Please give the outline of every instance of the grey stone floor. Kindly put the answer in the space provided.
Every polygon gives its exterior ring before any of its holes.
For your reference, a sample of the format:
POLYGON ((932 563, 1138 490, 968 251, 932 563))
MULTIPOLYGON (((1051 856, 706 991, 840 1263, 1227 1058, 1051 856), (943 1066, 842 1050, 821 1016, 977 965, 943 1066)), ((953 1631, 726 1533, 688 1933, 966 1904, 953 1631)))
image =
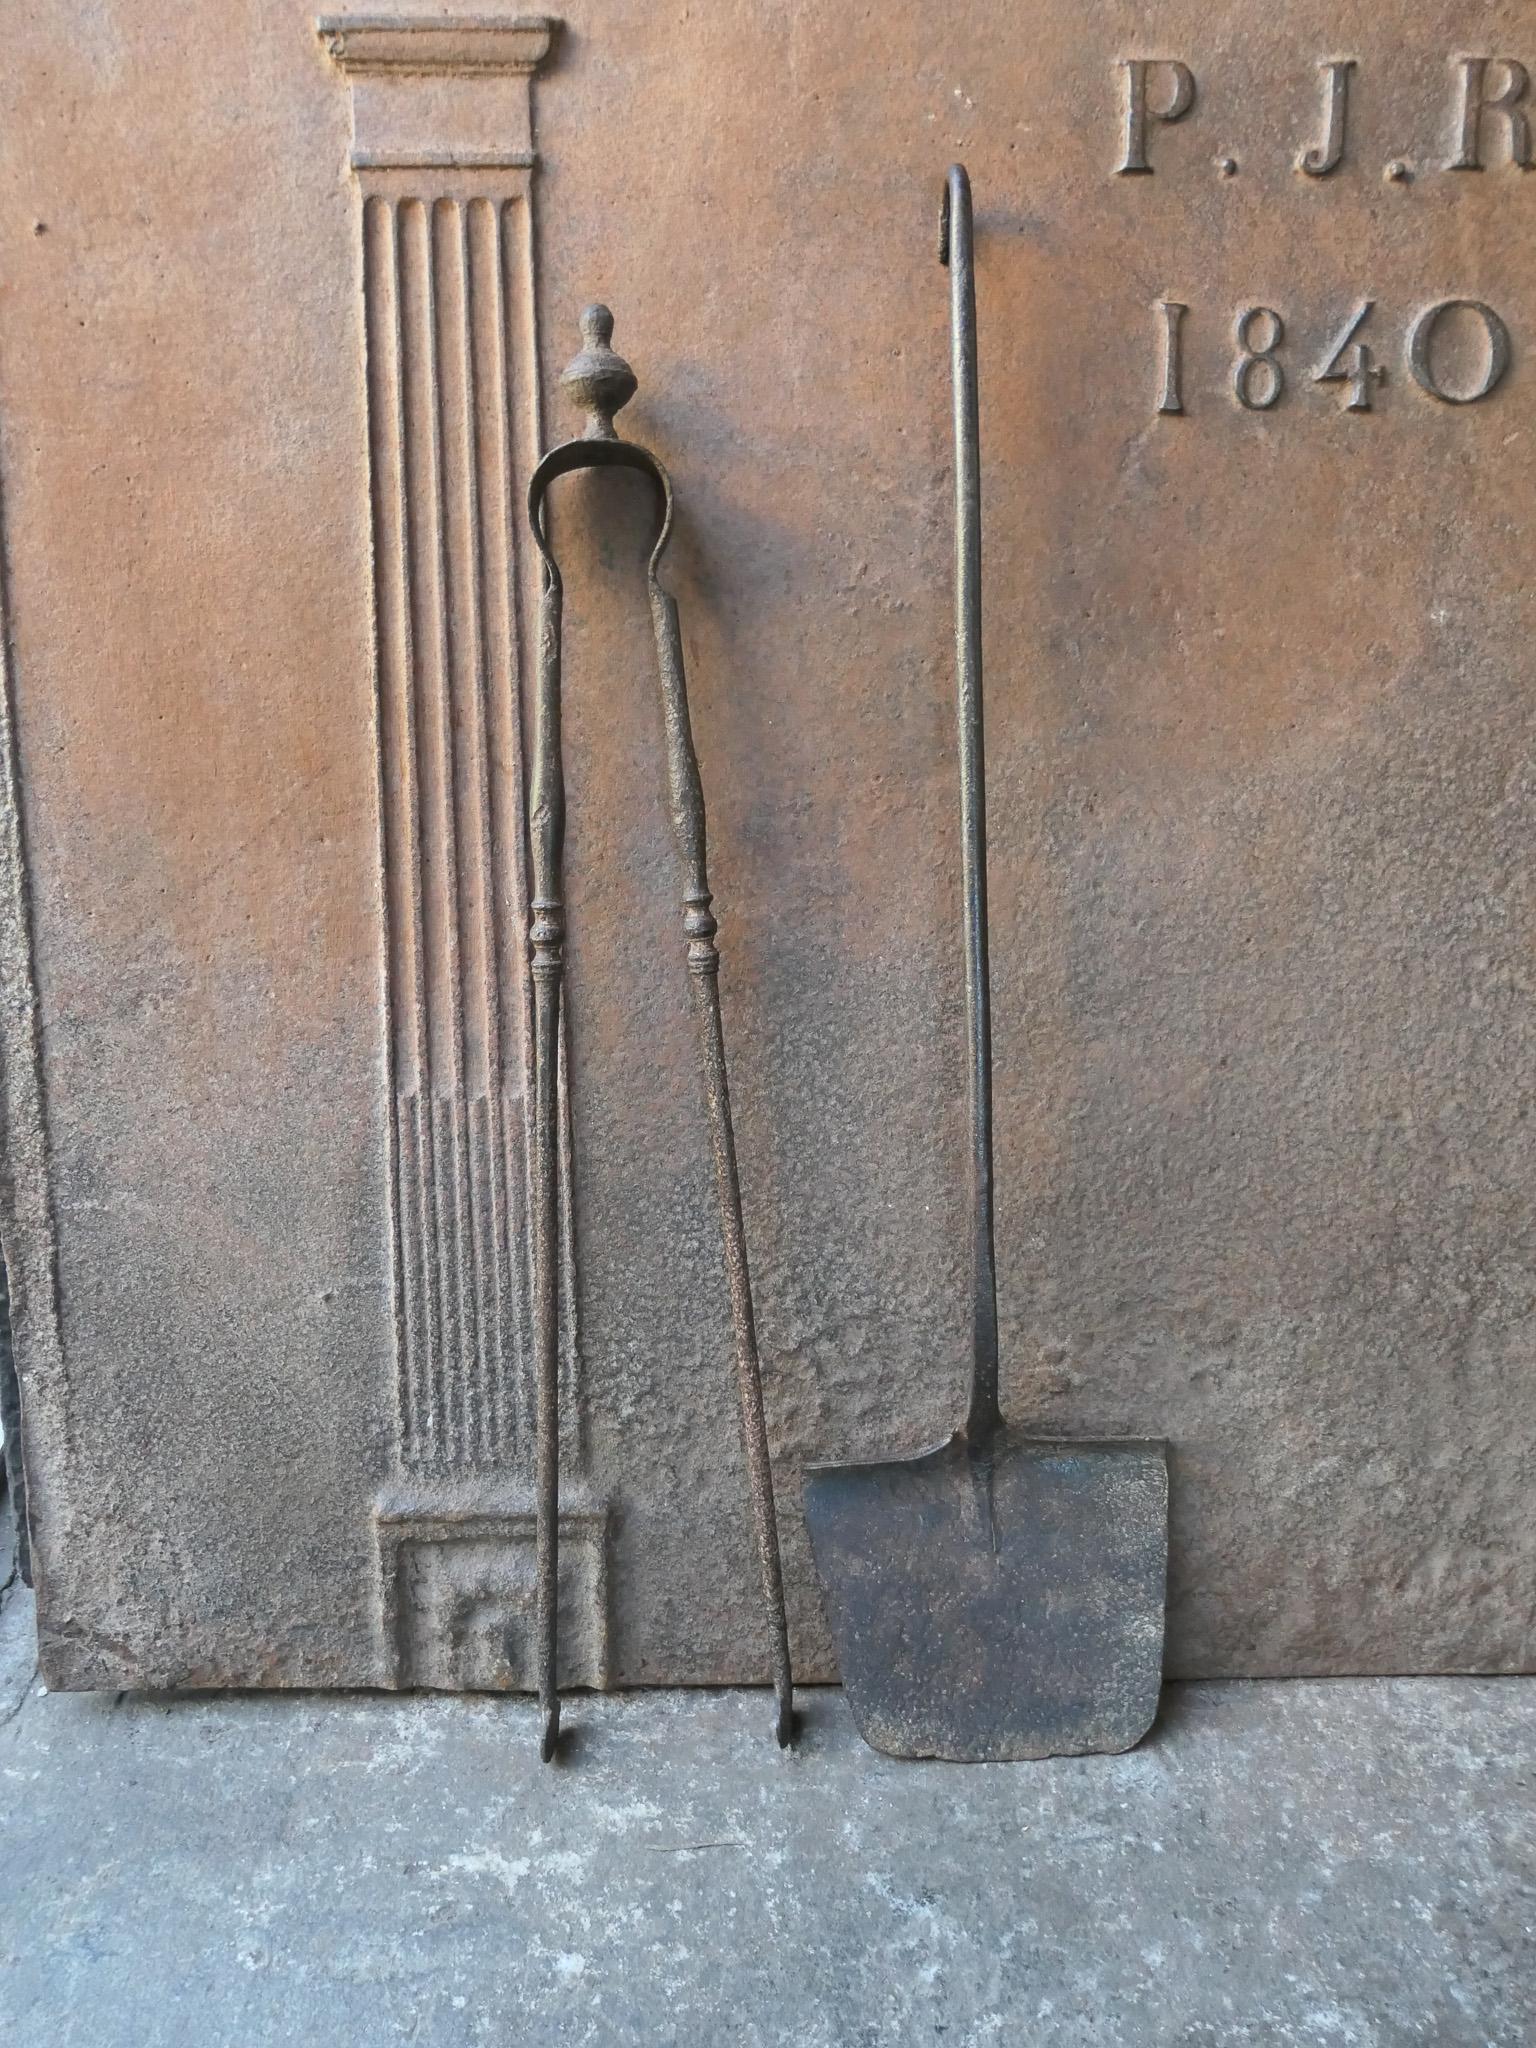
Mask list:
POLYGON ((29 1595, 13 1586, 0 1609, 0 2036, 16 2048, 265 2048, 265 2044, 758 2044, 1061 2044, 1383 2048, 1536 2042, 1536 1680, 1212 1684, 1174 1689, 1153 1739, 1129 1758, 1008 1767, 899 1766, 863 1749, 837 1692, 810 1693, 803 1747, 784 1757, 770 1744, 766 1695, 678 1693, 574 1702, 575 1755, 554 1770, 536 1762, 532 1716, 521 1702, 363 1696, 143 1698, 44 1696, 35 1680, 29 1595))

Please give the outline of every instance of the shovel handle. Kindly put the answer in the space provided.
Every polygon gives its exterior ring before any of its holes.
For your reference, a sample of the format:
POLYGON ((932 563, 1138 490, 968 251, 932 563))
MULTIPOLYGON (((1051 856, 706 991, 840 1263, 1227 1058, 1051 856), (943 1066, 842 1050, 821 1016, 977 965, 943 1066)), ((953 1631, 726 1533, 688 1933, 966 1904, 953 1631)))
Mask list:
POLYGON ((1000 1426, 998 1332, 994 1232, 992 1098, 981 623, 981 537, 979 415, 972 208, 969 179, 963 165, 949 170, 943 197, 939 253, 950 274, 955 514, 955 629, 968 1039, 968 1100, 971 1134, 973 1313, 972 1377, 965 1432, 973 1448, 982 1448, 1000 1426))

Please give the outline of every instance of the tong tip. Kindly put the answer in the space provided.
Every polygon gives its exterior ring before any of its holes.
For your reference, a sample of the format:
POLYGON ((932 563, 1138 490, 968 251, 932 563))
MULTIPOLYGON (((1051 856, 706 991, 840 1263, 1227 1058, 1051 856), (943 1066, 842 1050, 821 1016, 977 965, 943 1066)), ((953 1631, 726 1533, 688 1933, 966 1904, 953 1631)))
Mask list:
POLYGON ((541 1761, 548 1763, 554 1760, 559 1745, 560 1723, 559 1703, 557 1701, 546 1710, 540 1748, 541 1761))
POLYGON ((775 1734, 778 1745, 781 1749, 788 1749, 795 1744, 799 1731, 799 1718, 794 1710, 792 1690, 786 1686, 780 1686, 777 1690, 777 1707, 775 1727, 775 1734))

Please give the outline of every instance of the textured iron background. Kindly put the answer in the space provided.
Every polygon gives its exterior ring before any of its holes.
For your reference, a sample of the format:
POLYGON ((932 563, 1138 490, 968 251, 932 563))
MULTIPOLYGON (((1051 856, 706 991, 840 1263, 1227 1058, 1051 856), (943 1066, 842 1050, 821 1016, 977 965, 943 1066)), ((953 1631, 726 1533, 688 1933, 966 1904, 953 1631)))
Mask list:
MULTIPOLYGON (((1536 1315, 1529 1135, 1533 1040, 1531 541, 1536 180, 1512 169, 1495 119, 1485 171, 1454 173, 1458 52, 1536 58, 1516 4, 1069 5, 574 4, 556 59, 536 84, 544 379, 551 390, 586 299, 605 297, 642 388, 626 422, 672 469, 680 506, 668 577, 680 600, 711 833, 735 1109, 800 1670, 831 1675, 797 1500, 800 1461, 916 1451, 958 1420, 965 1358, 963 1049, 950 632, 946 292, 933 241, 943 169, 963 156, 977 193, 1004 1409, 1041 1431, 1171 1440, 1170 1668, 1185 1675, 1530 1668, 1536 1315), (1513 366, 1482 403, 1440 404, 1407 374, 1405 333, 1428 305, 1481 298, 1509 323, 1513 366), (1153 176, 1121 177, 1123 58, 1180 57, 1198 82, 1188 116, 1151 132, 1153 176), (1249 412, 1233 396, 1234 316, 1262 304, 1285 317, 1283 398, 1249 412), (1313 377, 1364 300, 1383 383, 1365 414, 1313 377), (1355 57, 1346 159, 1323 180, 1295 168, 1320 131, 1320 63, 1355 57), (1159 417, 1158 299, 1185 302, 1184 415, 1159 417)), ((372 1500, 389 1477, 393 1388, 362 316, 346 93, 298 0, 181 10, 119 0, 17 11, 0 88, 0 415, 14 674, 57 1237, 61 1354, 20 1314, 46 1675, 58 1684, 377 1682, 372 1500)), ((763 1675, 727 1316, 679 951, 648 627, 633 568, 648 508, 566 492, 570 969, 585 1424, 593 1486, 613 1503, 611 1674, 644 1683, 763 1675)))

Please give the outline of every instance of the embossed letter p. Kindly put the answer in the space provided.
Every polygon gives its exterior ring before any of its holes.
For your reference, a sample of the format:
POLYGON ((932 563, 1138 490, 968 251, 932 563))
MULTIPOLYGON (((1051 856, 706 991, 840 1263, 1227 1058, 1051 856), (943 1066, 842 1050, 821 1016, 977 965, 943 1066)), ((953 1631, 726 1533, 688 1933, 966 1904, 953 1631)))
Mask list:
POLYGON ((1148 121, 1166 125, 1181 120, 1192 108, 1195 98, 1195 78, 1187 65, 1176 59, 1120 59, 1126 75, 1126 94, 1123 161, 1117 166, 1117 174, 1151 174, 1153 168, 1148 159, 1148 121), (1152 73, 1166 74, 1171 84, 1166 103, 1160 110, 1149 109, 1149 87, 1152 73))

